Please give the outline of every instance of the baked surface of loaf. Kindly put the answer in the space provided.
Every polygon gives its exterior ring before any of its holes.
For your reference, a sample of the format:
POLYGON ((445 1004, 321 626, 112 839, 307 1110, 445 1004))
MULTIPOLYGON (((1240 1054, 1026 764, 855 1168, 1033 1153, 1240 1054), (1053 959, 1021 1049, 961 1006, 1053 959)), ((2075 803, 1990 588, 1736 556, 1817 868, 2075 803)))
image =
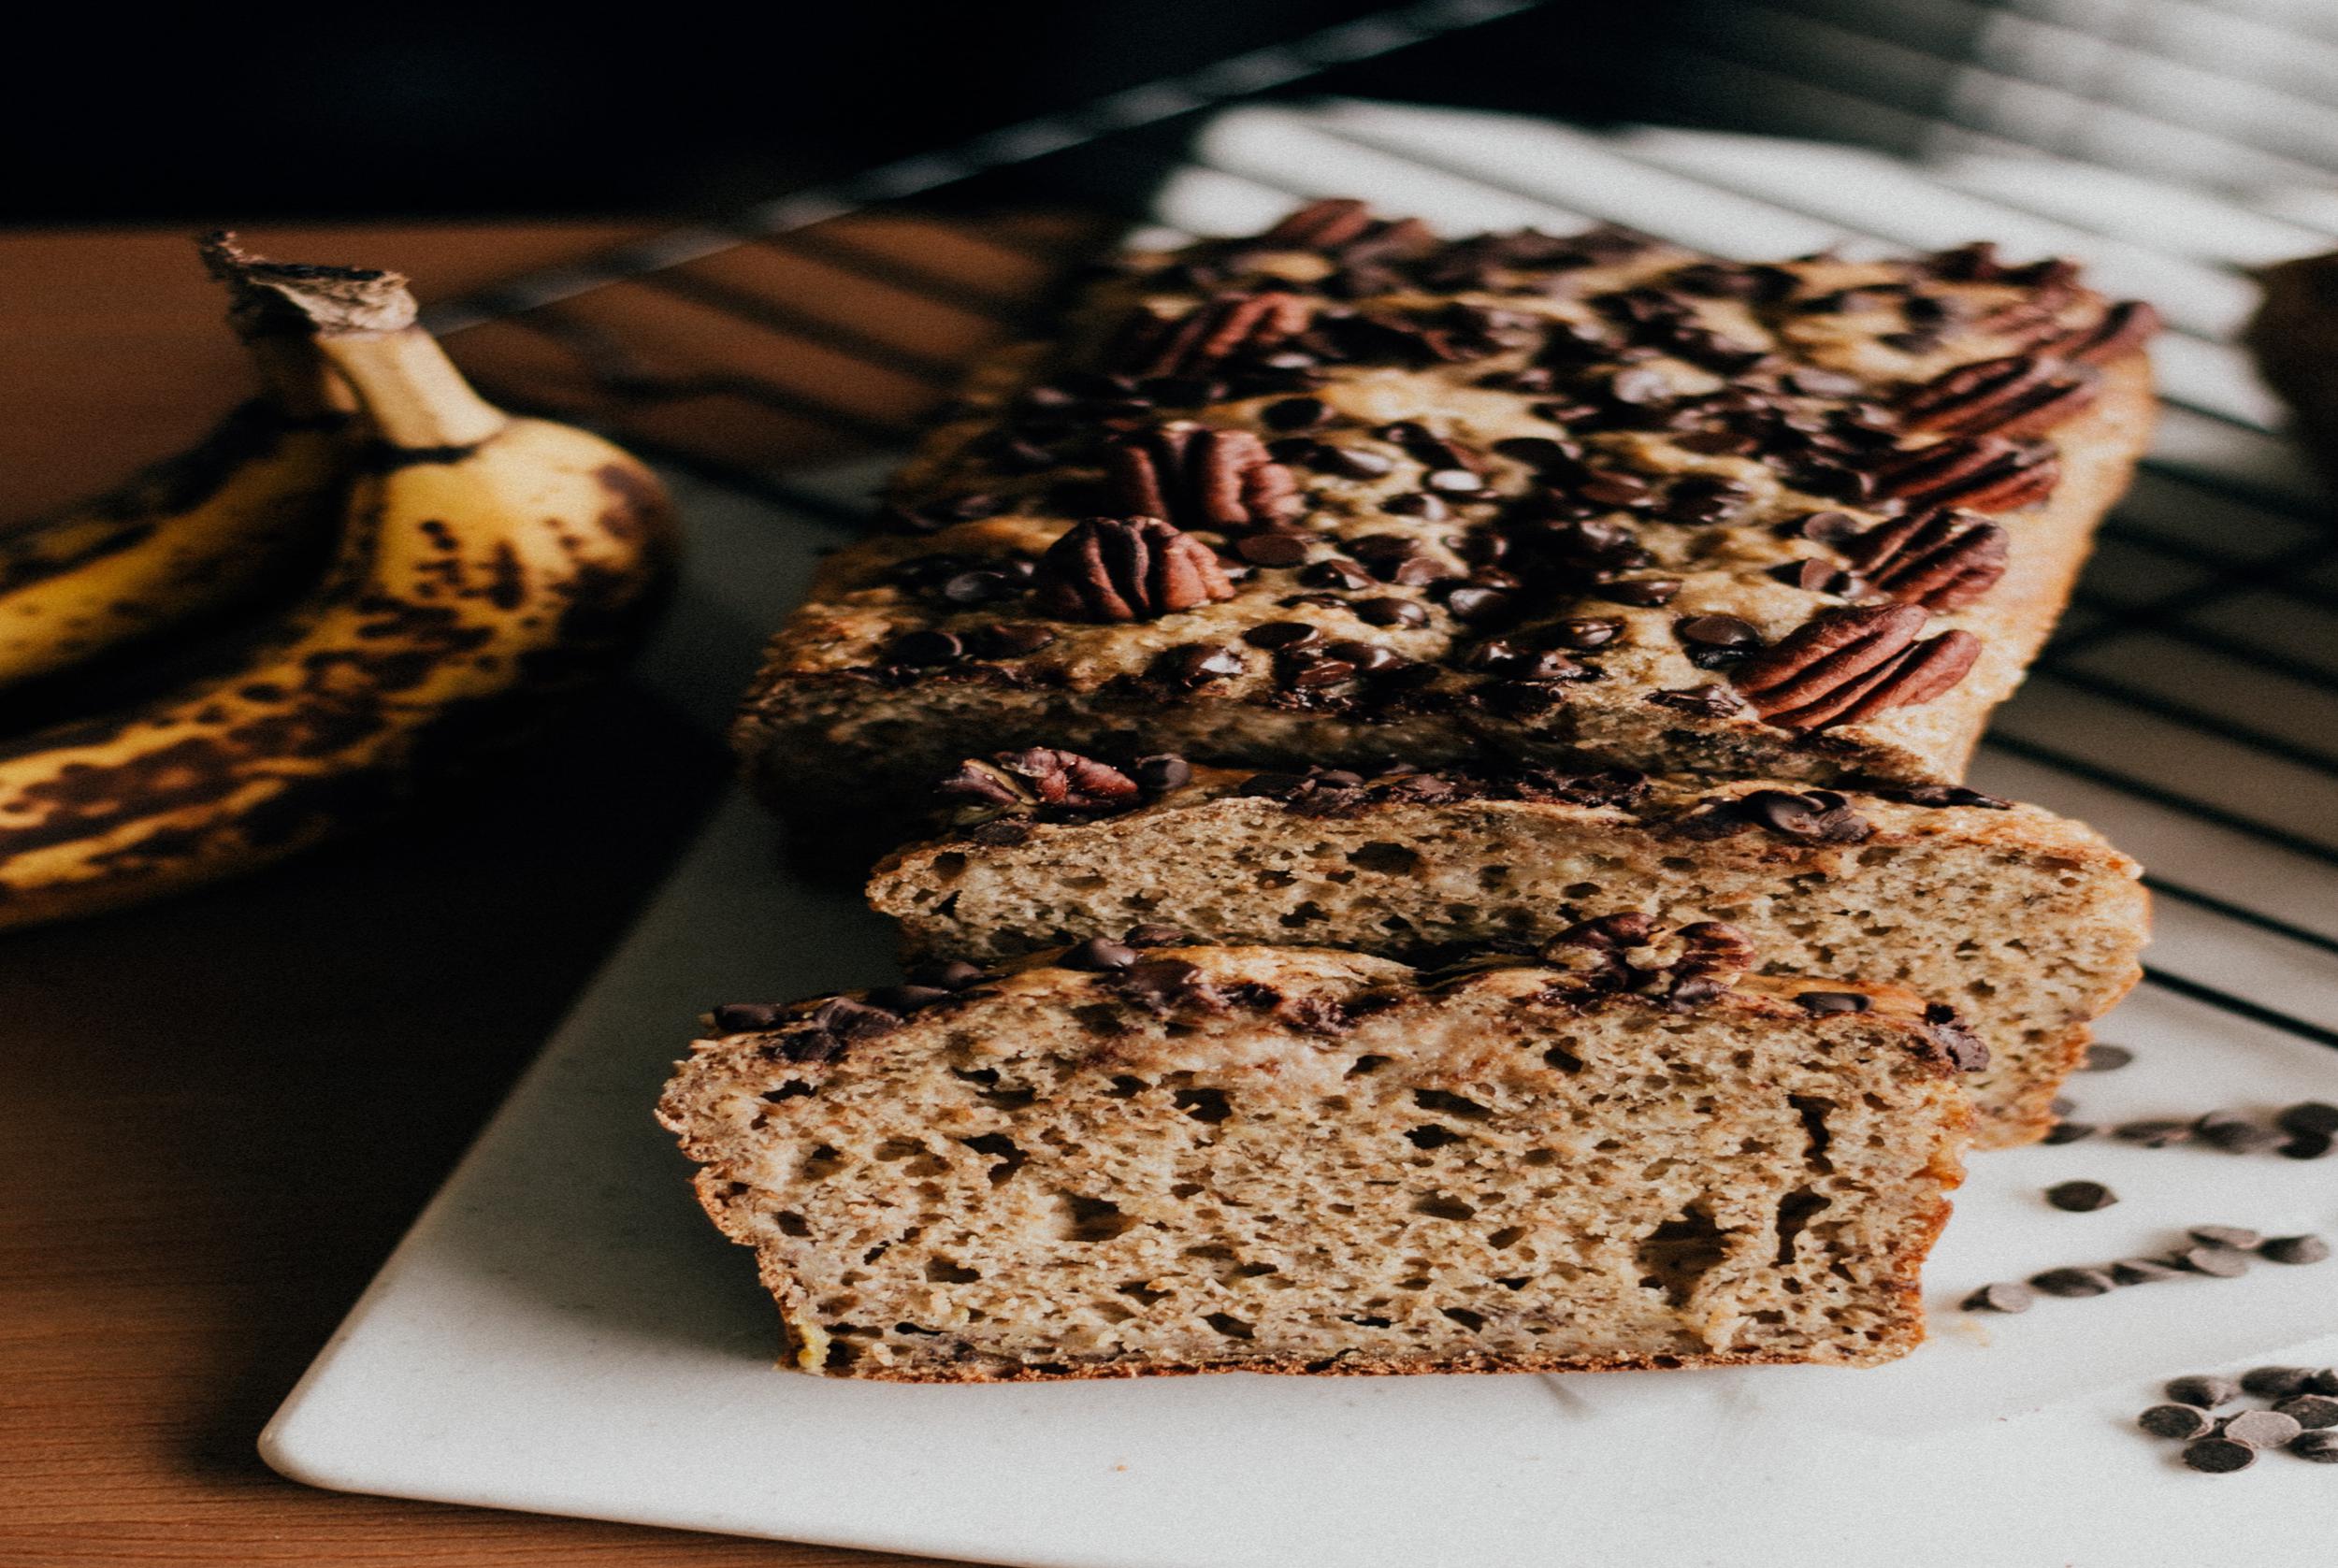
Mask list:
POLYGON ((1182 754, 1251 766, 1347 766, 1392 756, 1428 767, 1478 756, 1808 781, 1955 782, 1990 709, 2012 690, 2059 611, 2095 523, 2123 485, 2148 432, 2147 308, 2106 305, 2062 262, 2009 267, 1984 247, 1900 261, 1728 265, 1611 232, 1434 241, 1415 227, 1312 209, 1264 239, 1129 259, 1075 310, 1061 342, 1015 350, 984 371, 898 481, 893 516, 905 531, 839 551, 770 649, 736 731, 751 774, 783 808, 867 814, 967 755, 1024 743, 1182 754))
POLYGON ((1762 1362, 1873 1363, 1903 1353, 1922 1338, 1917 1269, 1945 1217, 1969 1115, 1949 1056, 1970 1047, 1891 988, 1727 981, 1735 938, 1708 930, 1637 940, 1611 925, 1566 950, 1573 963, 1510 963, 1435 976, 1374 957, 1299 949, 1082 947, 1051 963, 788 1009, 726 1009, 670 1084, 660 1117, 700 1163, 700 1197, 727 1235, 753 1248, 783 1315, 792 1363, 811 1372, 902 1380, 965 1381, 1229 1371, 1363 1373, 1599 1369, 1762 1362))
POLYGON ((2034 1142, 2055 1120, 2051 1105, 2101 1015, 2135 983, 2149 918, 2138 867, 2083 824, 1963 789, 1912 789, 1904 797, 1805 790, 1769 781, 1713 782, 1610 774, 1264 774, 1154 764, 1123 771, 1046 750, 967 765, 952 780, 966 806, 945 835, 888 856, 868 885, 873 906, 900 922, 911 955, 995 960, 1151 923, 1215 942, 1338 946, 1400 958, 1494 942, 1534 949, 1583 918, 1633 910, 1672 924, 1721 919, 1742 928, 1775 972, 1895 983, 1956 1010, 1990 1049, 1990 1065, 1968 1077, 1984 1147, 2034 1142), (1182 781, 1149 790, 1129 775, 1182 781))

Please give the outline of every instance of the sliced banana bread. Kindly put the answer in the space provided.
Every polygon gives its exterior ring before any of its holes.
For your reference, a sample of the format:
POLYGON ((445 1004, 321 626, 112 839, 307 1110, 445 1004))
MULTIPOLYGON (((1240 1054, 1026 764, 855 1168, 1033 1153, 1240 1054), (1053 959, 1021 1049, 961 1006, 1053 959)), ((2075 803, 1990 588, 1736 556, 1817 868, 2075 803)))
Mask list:
POLYGON ((1727 264, 1618 232, 1443 240, 1337 203, 1314 207, 1260 238, 1129 258, 1075 309, 1061 341, 1016 350, 987 369, 900 478, 890 516, 900 532, 837 552, 769 651, 736 729, 751 774, 775 803, 807 817, 868 816, 969 752, 1025 744, 1158 748, 1245 766, 1350 765, 1391 754, 1427 766, 1491 755, 1747 777, 1956 783, 1990 709, 2012 690, 2059 612, 2096 522, 2121 488, 2149 432, 2148 307, 2106 303, 2063 261, 2007 266, 1984 246, 1900 260, 1727 264))
POLYGON ((1896 983, 1958 1011, 1988 1047, 1991 1064, 1970 1079, 1984 1147, 2030 1143, 2047 1130, 2059 1084, 2081 1059, 2092 1024, 2137 981, 2148 912, 2138 867, 2085 825, 1958 787, 1841 794, 1761 781, 1718 783, 1614 772, 1568 776, 1545 770, 1258 773, 1193 767, 1165 756, 1119 769, 1065 751, 1037 749, 965 763, 945 784, 962 803, 944 835, 888 856, 868 886, 873 905, 901 922, 911 956, 993 960, 1150 923, 1214 942, 1336 946, 1412 960, 1449 947, 1505 943, 1534 948, 1579 919, 1629 910, 1674 922, 1720 919, 1742 927, 1773 971, 1896 983))
POLYGON ((660 1118, 698 1162, 700 1198, 726 1235, 753 1248, 783 1316, 790 1361, 807 1371, 897 1380, 975 1381, 1217 1371, 1392 1373, 1633 1368, 1759 1362, 1874 1363, 1904 1353, 1923 1337, 1917 1271, 1945 1217, 1970 1116, 1954 1063, 1975 1044, 1897 988, 1732 977, 1747 957, 1741 937, 1713 926, 1664 934, 1628 916, 1570 931, 1539 957, 1430 971, 1367 956, 1318 950, 1090 943, 1001 972, 948 965, 894 991, 720 1011, 666 1090, 660 1118))

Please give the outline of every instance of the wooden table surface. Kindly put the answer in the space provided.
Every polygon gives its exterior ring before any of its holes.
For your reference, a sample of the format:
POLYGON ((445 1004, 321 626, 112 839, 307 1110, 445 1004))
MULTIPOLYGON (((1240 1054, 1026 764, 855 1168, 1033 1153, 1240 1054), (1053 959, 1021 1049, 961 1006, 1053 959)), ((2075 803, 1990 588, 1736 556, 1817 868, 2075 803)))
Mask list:
MULTIPOLYGON (((312 1491, 274 1476, 254 1457, 255 1434, 614 940, 719 789, 727 767, 718 743, 651 698, 622 688, 594 701, 542 744, 400 826, 190 898, 96 920, 0 938, 0 1564, 876 1564, 907 1560, 312 1491)), ((98 487, 194 437, 249 384, 184 235, 141 232, 0 236, 0 523, 98 487)), ((1004 305, 1043 285, 1065 226, 1035 222, 971 237, 866 225, 831 245, 735 254, 693 270, 711 288, 758 286, 789 301, 884 307, 875 332, 913 334, 907 359, 953 360, 1004 332, 1004 305), (916 266, 941 253, 974 292, 936 300, 912 288, 893 301, 835 252, 881 252, 907 235, 916 266)), ((645 431, 671 444, 712 430, 748 459, 801 460, 916 417, 931 380, 821 363, 819 343, 781 347, 692 317, 679 295, 645 300, 634 344, 810 375, 857 407, 844 438, 779 393, 722 391, 640 410, 645 431)), ((600 249, 629 232, 613 224, 255 230, 247 240, 287 258, 393 266, 412 274, 426 300, 600 249)), ((451 344, 484 386, 552 404, 585 394, 539 336, 498 324, 451 344)))

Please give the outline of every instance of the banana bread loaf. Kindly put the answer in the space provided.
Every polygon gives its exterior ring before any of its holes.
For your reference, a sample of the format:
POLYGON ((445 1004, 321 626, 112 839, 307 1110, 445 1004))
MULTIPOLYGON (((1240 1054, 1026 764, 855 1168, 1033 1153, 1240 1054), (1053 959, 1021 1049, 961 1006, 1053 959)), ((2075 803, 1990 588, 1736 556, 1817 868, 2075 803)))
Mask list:
POLYGON ((2263 297, 2242 337, 2264 380, 2292 410, 2305 449, 2326 476, 2338 477, 2338 252, 2284 261, 2258 273, 2263 297))
POLYGON ((2137 866, 2085 825, 1956 786, 1845 794, 1761 781, 1722 782, 1540 770, 1259 773, 1194 767, 1162 756, 1120 769, 1061 750, 1037 749, 965 763, 945 784, 961 804, 942 836, 888 856, 868 885, 873 906, 900 922, 910 955, 994 960, 1148 923, 1215 942, 1337 946, 1415 961, 1450 947, 1541 943, 1579 919, 1627 910, 1675 922, 1717 919, 1743 928, 1769 968, 1785 973, 1896 983, 1959 1013, 1990 1050, 1990 1065, 1968 1078, 1983 1147, 2031 1143, 2052 1125, 2051 1104, 2102 1015, 2138 979, 2148 913, 2137 866))
POLYGON ((2010 692, 2058 613, 2095 523, 2124 484, 2149 426, 2148 307, 2105 304, 2065 261, 2007 266, 1984 245, 1912 259, 1732 265, 1608 229, 1563 239, 1529 233, 1445 241, 1335 201, 1306 209, 1260 238, 1128 258, 1085 295, 1058 343, 1017 348, 986 367, 900 478, 888 514, 898 532, 839 551, 770 648, 736 729, 750 773, 780 806, 812 817, 898 808, 957 757, 1012 744, 1169 752, 1247 766, 1346 766, 1391 755, 1429 766, 1482 756, 1818 782, 1955 783, 1990 709, 2010 692))
POLYGON ((1143 950, 1102 940, 1001 972, 951 965, 897 990, 778 1007, 722 1008, 668 1087, 660 1116, 697 1162, 700 1200, 726 1235, 753 1248, 782 1313, 790 1361, 807 1371, 896 1380, 973 1381, 1218 1371, 1385 1373, 1634 1368, 1756 1362, 1872 1363, 1902 1354, 1922 1337, 1917 1269, 1946 1216, 1969 1115, 1953 1064, 1972 1043, 1895 988, 1734 977, 1745 943, 1723 927, 1660 933, 1628 917, 1566 932, 1541 959, 1500 958, 1436 973, 1336 951, 1196 946, 1143 950))

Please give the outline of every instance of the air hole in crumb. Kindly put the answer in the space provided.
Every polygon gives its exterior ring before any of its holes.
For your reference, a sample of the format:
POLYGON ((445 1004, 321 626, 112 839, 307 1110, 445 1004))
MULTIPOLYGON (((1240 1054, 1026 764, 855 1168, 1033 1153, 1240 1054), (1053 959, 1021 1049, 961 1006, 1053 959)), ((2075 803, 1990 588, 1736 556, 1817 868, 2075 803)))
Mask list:
POLYGON ((1820 1097, 1791 1095, 1788 1101, 1802 1121, 1808 1140, 1804 1159, 1811 1169, 1822 1173, 1831 1172, 1834 1169, 1827 1154, 1831 1142, 1831 1133, 1826 1121, 1827 1114, 1836 1108, 1835 1101, 1820 1097))
POLYGON ((939 1334, 941 1331, 926 1328, 910 1322, 899 1322, 894 1325, 892 1331, 897 1334, 932 1337, 939 1334))
POLYGON ((1495 1250, 1506 1250, 1524 1238, 1528 1233, 1527 1228, 1521 1226, 1512 1226, 1500 1229, 1490 1234, 1487 1239, 1488 1244, 1495 1250))
POLYGON ((1568 899, 1580 900, 1591 899, 1599 895, 1602 891, 1600 885, 1587 882, 1580 882, 1569 885, 1562 890, 1562 896, 1568 899))
POLYGON ((896 1162, 916 1158, 927 1152, 923 1144, 912 1140, 896 1138, 887 1140, 878 1146, 873 1157, 881 1162, 896 1162))
POLYGON ((1124 1074, 1114 1077, 1111 1081, 1111 1093, 1114 1098, 1124 1099, 1133 1098, 1149 1086, 1144 1079, 1124 1074))
POLYGON ((1191 1198, 1202 1192, 1204 1188, 1203 1184, 1192 1182, 1179 1182, 1172 1186, 1169 1192, 1173 1198, 1181 1200, 1191 1198))
POLYGON ((1349 1078, 1370 1074, 1388 1063, 1392 1058, 1384 1056, 1364 1055, 1357 1057, 1345 1075, 1349 1078))
POLYGON ((1782 1196, 1777 1207, 1776 1230, 1779 1240, 1776 1260, 1781 1266, 1794 1263, 1797 1237, 1811 1216, 1831 1204, 1832 1200, 1805 1187, 1782 1196))
POLYGON ((968 864, 968 857, 962 853, 945 852, 934 856, 930 862, 931 873, 940 880, 953 880, 964 873, 968 864))
POLYGON ((1087 1198, 1069 1193, 1060 1194, 1061 1232, 1066 1239, 1087 1243, 1107 1242, 1122 1234, 1139 1222, 1123 1214, 1118 1205, 1106 1200, 1087 1198))
POLYGON ((1118 1293, 1138 1300, 1141 1303, 1148 1306, 1167 1298, 1170 1292, 1152 1288, 1144 1282, 1129 1282, 1117 1287, 1118 1293))
POLYGON ((1465 1308, 1447 1308, 1441 1309, 1441 1315, 1473 1332, 1480 1331, 1484 1326, 1485 1320, 1482 1315, 1465 1308))
POLYGON ((965 1069, 951 1070, 953 1075, 966 1081, 994 1086, 1001 1079, 997 1070, 989 1068, 965 1069))
POLYGON ((1521 1290, 1530 1283, 1529 1276, 1498 1277, 1494 1283, 1514 1292, 1521 1290))
POLYGON ((1286 928, 1296 928, 1322 921, 1327 918, 1326 911, 1315 900, 1306 900, 1294 909, 1279 916, 1277 923, 1286 928))
POLYGON ((1543 1168, 1559 1163, 1560 1157, 1556 1151, 1537 1148, 1527 1152, 1522 1158, 1522 1163, 1527 1167, 1543 1168))
POLYGON ((1233 1114, 1224 1092, 1215 1088, 1189 1088, 1176 1091, 1174 1100, 1177 1108, 1194 1120, 1209 1124, 1223 1122, 1233 1114))
POLYGON ((811 1085, 804 1082, 792 1082, 762 1093, 760 1098, 767 1102, 777 1103, 792 1098, 811 1096, 815 1091, 811 1085))
POLYGON ((1013 1177, 1028 1160, 1029 1155, 1008 1136, 1002 1133, 990 1133, 962 1140, 967 1147, 978 1153, 989 1156, 999 1161, 987 1173, 991 1186, 1002 1186, 1013 1177))
POLYGON ((1373 842, 1363 844, 1346 856, 1350 863, 1364 870, 1389 874, 1414 874, 1421 869, 1422 858, 1418 852, 1402 844, 1386 842, 1373 842))
POLYGON ((1423 1109, 1470 1121, 1488 1121, 1494 1114, 1486 1106, 1459 1095, 1446 1091, 1428 1089, 1418 1089, 1412 1092, 1415 1102, 1423 1109))
POLYGON ((1255 879, 1255 885, 1261 888, 1277 889, 1292 885, 1296 880, 1295 876, 1287 871, 1266 870, 1259 872, 1255 879))
POLYGON ((1464 1136, 1445 1127, 1435 1125, 1423 1125, 1408 1129, 1404 1136, 1416 1146, 1425 1150, 1438 1148, 1465 1141, 1464 1136))
POLYGON ((1277 1265, 1261 1261, 1242 1264, 1231 1271, 1232 1278, 1254 1278, 1276 1274, 1280 1272, 1277 1265))
POLYGON ((828 1345, 823 1360, 823 1367, 828 1370, 838 1370, 847 1367, 858 1359, 860 1353, 859 1349, 840 1338, 832 1338, 828 1345))
POLYGON ((1436 1217, 1456 1220, 1465 1220, 1476 1217, 1477 1209, 1466 1201, 1446 1195, 1429 1195, 1417 1200, 1412 1206, 1412 1212, 1436 1217))
POLYGON ((928 1259, 923 1273, 928 1281, 937 1283, 964 1284, 977 1282, 982 1276, 978 1270, 963 1267, 945 1258, 937 1256, 928 1259))
POLYGON ((1692 1204, 1680 1215, 1657 1227, 1638 1246, 1635 1254, 1642 1288, 1662 1290, 1669 1305, 1678 1308, 1687 1306, 1701 1277, 1726 1258, 1725 1235, 1701 1204, 1692 1204))
POLYGON ((1391 1327, 1393 1321, 1387 1317, 1369 1315, 1341 1315, 1341 1320, 1360 1326, 1379 1329, 1391 1327))
POLYGON ((1581 1072, 1584 1066, 1583 1060, 1562 1046, 1554 1046, 1543 1053, 1543 1059, 1547 1065, 1562 1072, 1572 1074, 1581 1072))
POLYGON ((1228 1314, 1213 1313, 1205 1316, 1204 1321, 1217 1331, 1231 1338, 1248 1340, 1254 1337, 1253 1326, 1228 1314))
POLYGON ((824 1180, 844 1167, 847 1162, 840 1151, 830 1145, 823 1144, 816 1147, 806 1156, 798 1172, 799 1180, 815 1182, 824 1180))
POLYGON ((810 1233, 810 1227, 802 1215, 792 1212, 782 1212, 774 1216, 774 1224, 781 1233, 792 1237, 807 1237, 810 1233))

